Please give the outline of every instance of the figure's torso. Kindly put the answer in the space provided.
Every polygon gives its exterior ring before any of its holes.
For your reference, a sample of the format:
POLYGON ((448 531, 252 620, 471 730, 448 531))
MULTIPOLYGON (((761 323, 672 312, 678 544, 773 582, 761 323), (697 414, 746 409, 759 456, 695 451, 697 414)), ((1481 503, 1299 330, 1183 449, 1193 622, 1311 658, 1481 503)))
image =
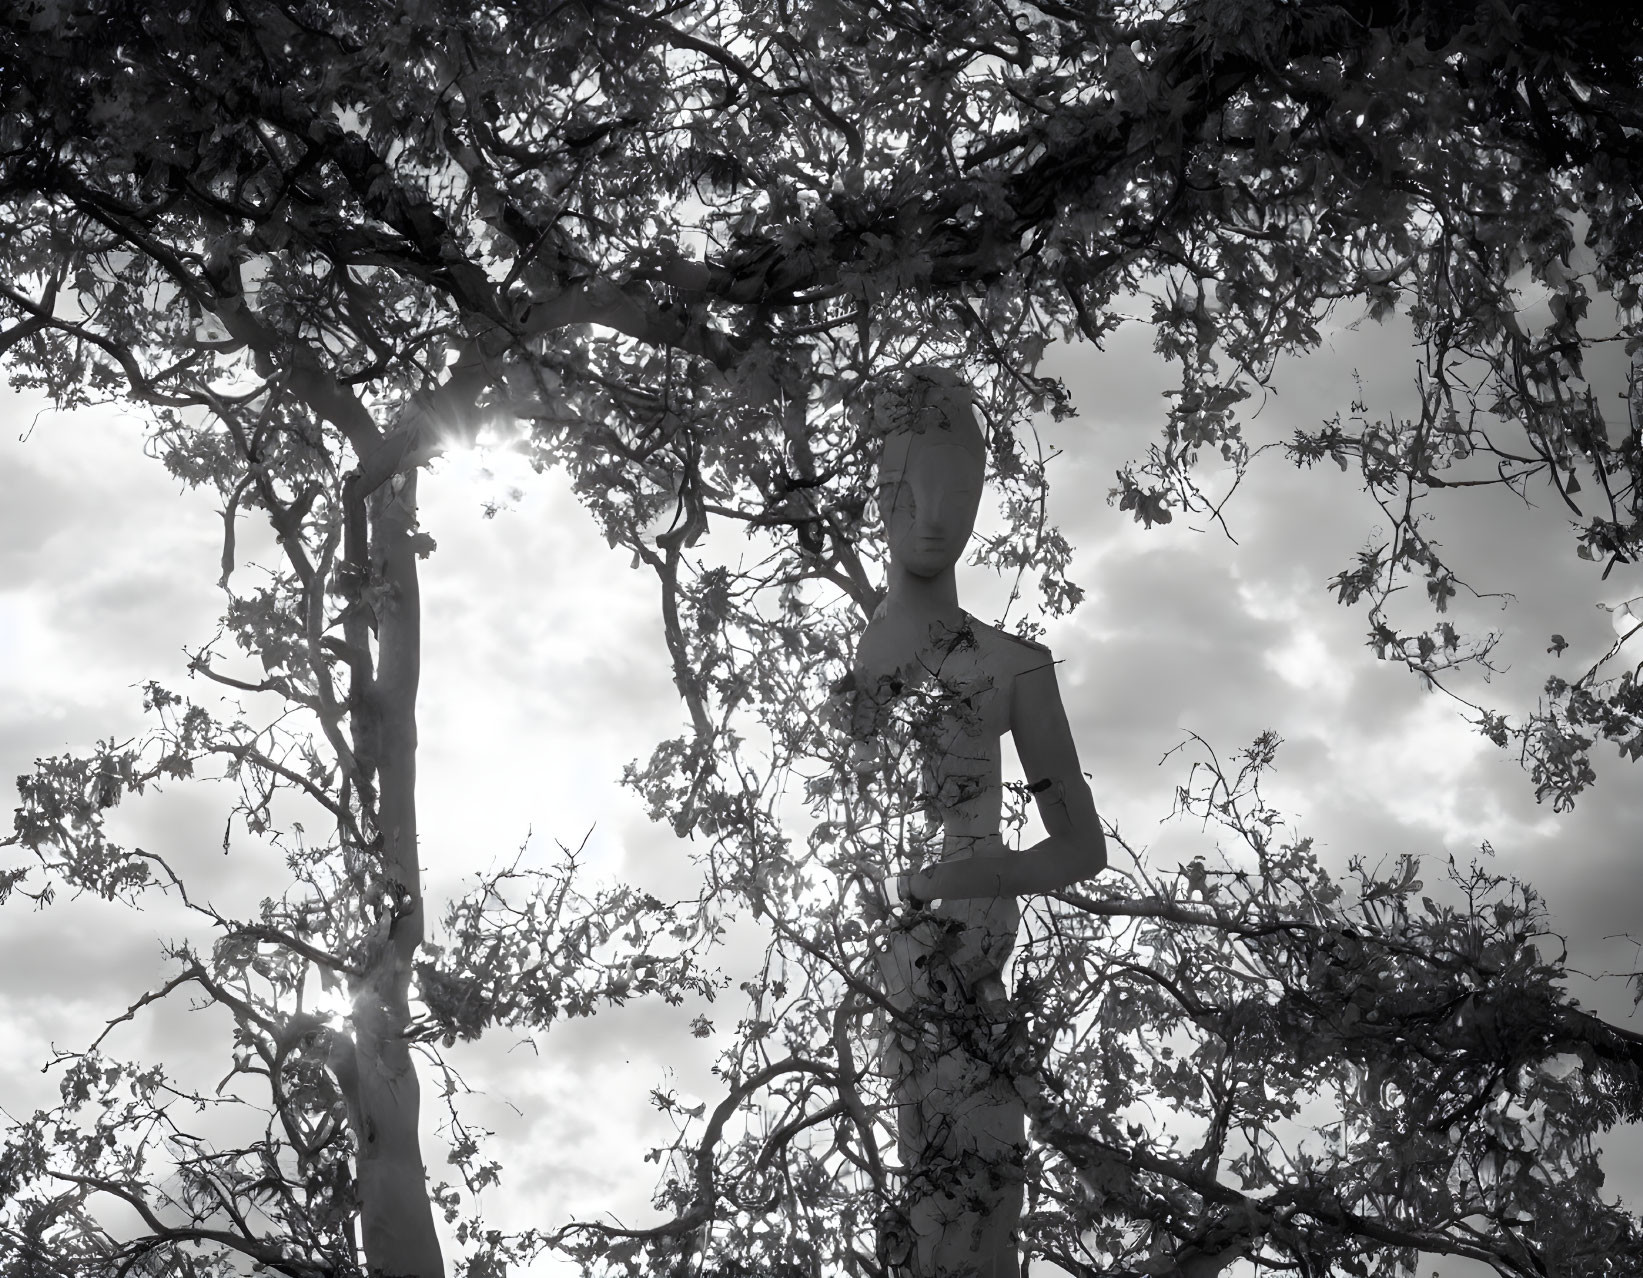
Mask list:
POLYGON ((1002 812, 1001 740, 1010 727, 1013 686, 1018 675, 1052 661, 1047 648, 1015 637, 964 614, 956 626, 934 625, 920 643, 908 627, 896 628, 880 611, 871 621, 857 651, 856 685, 864 703, 852 728, 858 737, 876 738, 889 766, 886 781, 907 791, 906 800, 922 807, 941 828, 941 859, 968 857, 997 842, 1002 812))

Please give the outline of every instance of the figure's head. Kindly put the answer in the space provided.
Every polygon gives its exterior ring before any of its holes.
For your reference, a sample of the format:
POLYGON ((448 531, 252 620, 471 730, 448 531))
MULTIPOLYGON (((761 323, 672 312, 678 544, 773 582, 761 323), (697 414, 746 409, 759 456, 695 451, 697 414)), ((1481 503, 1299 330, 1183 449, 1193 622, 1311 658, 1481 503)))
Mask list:
POLYGON ((878 472, 878 502, 892 561, 915 576, 933 578, 955 566, 974 528, 984 479, 986 446, 970 403, 971 389, 957 374, 942 368, 923 366, 910 370, 903 386, 880 402, 886 428, 878 472))

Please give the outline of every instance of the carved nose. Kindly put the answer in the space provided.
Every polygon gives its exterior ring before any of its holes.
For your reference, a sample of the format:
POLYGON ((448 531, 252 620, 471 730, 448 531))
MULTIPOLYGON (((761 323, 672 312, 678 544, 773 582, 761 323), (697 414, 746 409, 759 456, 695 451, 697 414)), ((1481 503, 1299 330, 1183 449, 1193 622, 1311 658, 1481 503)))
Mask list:
POLYGON ((920 534, 927 538, 944 538, 949 530, 947 503, 943 500, 926 505, 926 517, 921 521, 920 534))

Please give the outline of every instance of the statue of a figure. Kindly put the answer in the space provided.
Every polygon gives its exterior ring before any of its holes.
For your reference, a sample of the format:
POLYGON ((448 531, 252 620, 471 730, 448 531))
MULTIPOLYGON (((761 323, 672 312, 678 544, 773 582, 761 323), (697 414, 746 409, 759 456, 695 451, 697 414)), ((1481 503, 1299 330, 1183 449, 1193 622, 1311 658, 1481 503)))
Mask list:
POLYGON ((887 594, 860 640, 848 689, 858 771, 879 815, 880 847, 899 871, 885 881, 905 907, 894 916, 879 966, 894 1014, 884 1040, 883 1065, 894 1087, 905 1198, 886 1260, 908 1278, 1019 1278, 1018 1228, 1023 1196, 1026 1108, 1005 1060, 1021 1032, 1002 979, 1021 917, 1017 897, 1062 888, 1097 874, 1106 864, 1105 840, 1074 746, 1048 648, 978 621, 959 606, 954 569, 973 530, 984 480, 985 446, 964 381, 944 369, 924 368, 910 375, 910 392, 886 433, 878 474, 879 504, 890 556, 887 594), (1002 839, 1001 738, 1010 732, 1048 837, 1028 849, 1007 850, 1002 839))

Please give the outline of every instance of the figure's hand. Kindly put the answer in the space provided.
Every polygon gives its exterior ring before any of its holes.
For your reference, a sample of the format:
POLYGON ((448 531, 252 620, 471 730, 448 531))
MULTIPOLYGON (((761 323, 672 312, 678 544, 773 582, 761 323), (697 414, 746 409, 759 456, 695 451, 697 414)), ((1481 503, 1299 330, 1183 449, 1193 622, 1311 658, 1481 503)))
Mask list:
POLYGON ((886 877, 883 881, 884 891, 892 910, 899 908, 912 912, 918 912, 929 908, 931 898, 927 895, 928 891, 927 872, 921 871, 916 874, 899 874, 886 877))
POLYGON ((894 874, 881 877, 871 871, 864 873, 860 870, 847 876, 859 892, 861 916, 870 924, 876 926, 884 924, 902 912, 916 912, 925 907, 925 903, 910 886, 912 875, 894 874))

